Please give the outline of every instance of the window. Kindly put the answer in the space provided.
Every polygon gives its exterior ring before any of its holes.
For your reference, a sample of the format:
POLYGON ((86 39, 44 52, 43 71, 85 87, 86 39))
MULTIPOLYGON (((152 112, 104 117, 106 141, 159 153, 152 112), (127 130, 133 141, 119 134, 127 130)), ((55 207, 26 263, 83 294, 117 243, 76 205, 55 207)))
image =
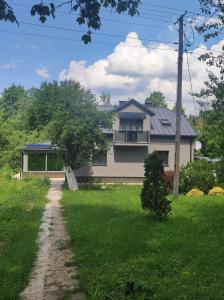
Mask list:
POLYGON ((143 130, 143 120, 141 119, 120 119, 120 130, 143 130))
POLYGON ((160 121, 162 124, 163 125, 167 126, 171 125, 170 121, 167 119, 160 119, 160 121))
POLYGON ((94 166, 106 166, 107 164, 107 151, 95 151, 93 155, 92 164, 94 166))
POLYGON ((54 152, 48 152, 47 155, 47 170, 50 171, 62 171, 63 169, 63 161, 61 156, 60 153, 54 152))
POLYGON ((168 167, 169 165, 169 151, 156 151, 157 153, 163 161, 163 163, 164 167, 168 167))
POLYGON ((31 171, 45 171, 46 169, 46 153, 42 152, 32 152, 28 153, 28 170, 31 171))

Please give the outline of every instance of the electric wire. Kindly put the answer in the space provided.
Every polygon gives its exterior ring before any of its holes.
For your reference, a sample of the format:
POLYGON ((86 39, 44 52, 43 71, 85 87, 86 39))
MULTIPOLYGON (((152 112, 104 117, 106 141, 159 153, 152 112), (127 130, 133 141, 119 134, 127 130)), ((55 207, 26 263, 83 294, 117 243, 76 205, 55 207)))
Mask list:
POLYGON ((193 90, 192 78, 191 73, 189 60, 187 47, 186 49, 185 47, 185 51, 187 60, 187 64, 189 79, 190 86, 191 90, 191 94, 194 106, 195 112, 196 117, 198 114, 197 110, 196 103, 193 90))
MULTIPOLYGON (((168 44, 172 44, 176 45, 179 43, 177 42, 167 41, 151 39, 143 38, 132 37, 128 37, 123 35, 112 34, 106 33, 96 32, 92 32, 92 34, 97 35, 109 37, 116 37, 128 39, 139 40, 139 39, 144 41, 161 43, 168 44)), ((80 30, 69 28, 55 26, 47 25, 43 25, 26 22, 20 22, 20 24, 37 27, 42 28, 56 29, 58 30, 69 31, 73 32, 86 33, 86 31, 84 30, 80 30)))
MULTIPOLYGON (((63 40, 75 42, 79 42, 83 44, 83 42, 79 39, 75 40, 77 39, 62 37, 61 37, 49 35, 44 35, 32 33, 22 32, 17 32, 13 31, 5 30, 0 29, 0 32, 18 35, 28 36, 33 37, 38 37, 43 38, 63 40)), ((98 42, 94 41, 89 44, 111 45, 114 46, 135 48, 139 48, 152 50, 156 50, 173 51, 177 51, 176 49, 156 47, 146 46, 131 45, 123 44, 118 44, 103 42, 98 42)))

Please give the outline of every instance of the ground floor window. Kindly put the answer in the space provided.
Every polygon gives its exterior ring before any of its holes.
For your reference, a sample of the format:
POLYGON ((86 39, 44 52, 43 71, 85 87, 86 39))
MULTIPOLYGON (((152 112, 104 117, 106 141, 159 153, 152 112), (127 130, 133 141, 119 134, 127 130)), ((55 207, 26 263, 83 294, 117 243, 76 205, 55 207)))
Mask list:
POLYGON ((63 161, 60 153, 58 153, 48 152, 47 155, 47 170, 50 171, 59 171, 63 170, 63 161))
POLYGON ((169 151, 156 151, 156 152, 162 160, 163 162, 164 167, 168 167, 169 165, 169 151))
POLYGON ((46 153, 44 152, 32 152, 28 153, 28 170, 31 171, 45 171, 46 169, 46 153))
POLYGON ((93 153, 92 164, 94 166, 106 166, 107 164, 107 151, 96 151, 93 153))
POLYGON ((63 161, 60 153, 58 152, 43 152, 39 151, 41 152, 28 152, 28 171, 62 171, 63 169, 63 161))

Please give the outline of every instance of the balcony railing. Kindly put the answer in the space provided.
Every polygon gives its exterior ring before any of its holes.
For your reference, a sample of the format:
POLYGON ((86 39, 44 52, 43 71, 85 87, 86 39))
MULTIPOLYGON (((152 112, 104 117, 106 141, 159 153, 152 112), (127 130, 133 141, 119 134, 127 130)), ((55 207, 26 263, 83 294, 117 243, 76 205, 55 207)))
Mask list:
POLYGON ((149 131, 134 131, 121 130, 117 131, 114 131, 114 143, 120 144, 124 143, 131 144, 145 144, 149 143, 149 131))

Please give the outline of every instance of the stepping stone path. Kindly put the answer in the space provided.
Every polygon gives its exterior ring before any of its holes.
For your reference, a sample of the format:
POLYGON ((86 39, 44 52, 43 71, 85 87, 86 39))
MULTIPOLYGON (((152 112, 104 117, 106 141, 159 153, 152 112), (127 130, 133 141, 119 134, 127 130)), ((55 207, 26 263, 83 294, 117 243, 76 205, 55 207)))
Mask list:
POLYGON ((64 182, 62 180, 52 179, 50 188, 47 197, 49 201, 46 205, 41 226, 38 240, 39 248, 37 256, 37 260, 28 285, 21 295, 21 300, 55 300, 66 299, 81 300, 85 299, 85 295, 79 291, 79 282, 77 278, 77 266, 75 266, 73 253, 69 247, 69 238, 67 234, 62 213, 62 207, 59 202, 62 196, 61 186, 64 182))

